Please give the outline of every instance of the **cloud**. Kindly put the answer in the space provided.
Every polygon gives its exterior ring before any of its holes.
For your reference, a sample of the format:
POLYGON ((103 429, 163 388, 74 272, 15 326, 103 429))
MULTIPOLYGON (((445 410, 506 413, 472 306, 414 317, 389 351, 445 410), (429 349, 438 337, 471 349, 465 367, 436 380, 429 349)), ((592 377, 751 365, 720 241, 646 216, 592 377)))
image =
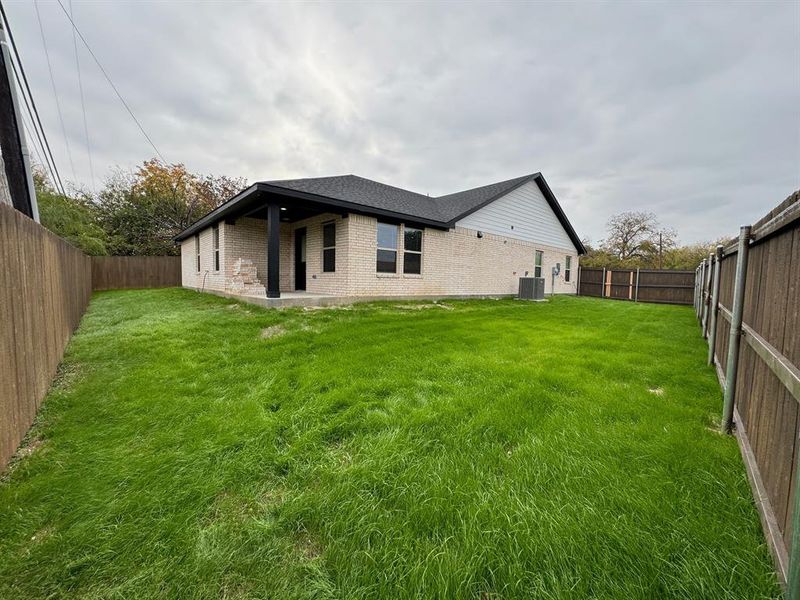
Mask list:
MULTIPOLYGON (((609 215, 625 210, 650 210, 688 242, 732 235, 740 224, 754 221, 800 185, 800 7, 796 3, 486 4, 391 4, 87 3, 74 1, 75 21, 166 159, 200 172, 223 173, 255 180, 354 173, 435 196, 539 170, 544 173, 580 235, 599 240, 609 215)), ((101 176, 116 164, 129 169, 154 153, 83 48, 79 48, 95 173, 101 176)), ((77 178, 85 186, 90 180, 70 28, 57 3, 39 3, 77 178)), ((6 7, 63 177, 72 179, 32 3, 10 3, 6 7)))

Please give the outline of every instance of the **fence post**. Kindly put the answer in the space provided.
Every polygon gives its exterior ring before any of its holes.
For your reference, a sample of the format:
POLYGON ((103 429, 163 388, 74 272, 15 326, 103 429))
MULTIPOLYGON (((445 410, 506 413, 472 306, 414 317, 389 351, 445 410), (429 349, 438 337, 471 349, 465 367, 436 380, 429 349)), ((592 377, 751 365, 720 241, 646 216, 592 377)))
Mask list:
POLYGON ((702 325, 703 338, 707 340, 708 332, 707 328, 708 322, 708 314, 710 306, 711 289, 713 276, 714 255, 713 253, 709 255, 708 262, 707 275, 704 281, 704 295, 702 325))
POLYGON ((699 281, 698 306, 698 319, 702 321, 703 309, 705 280, 707 268, 706 261, 708 259, 704 259, 701 263, 701 271, 699 281))
POLYGON ((601 289, 601 297, 605 297, 605 285, 606 269, 604 266, 602 274, 601 289))
POLYGON ((721 427, 722 433, 730 433, 732 425, 733 412, 735 401, 735 392, 737 377, 739 352, 742 329, 743 308, 751 226, 741 226, 738 247, 733 302, 727 361, 726 383, 724 393, 724 401, 721 427))
POLYGON ((629 274, 629 282, 628 299, 631 300, 633 299, 633 285, 634 287, 633 281, 634 273, 632 269, 629 274))
POLYGON ((694 288, 694 309, 697 316, 698 313, 698 301, 699 285, 700 269, 700 265, 698 265, 695 271, 694 288))
POLYGON ((723 245, 718 245, 716 249, 713 275, 712 296, 712 301, 710 309, 709 342, 708 364, 713 366, 714 362, 717 328, 717 320, 719 309, 719 299, 721 268, 721 262, 723 254, 723 245))
POLYGON ((640 268, 637 267, 636 273, 636 277, 635 298, 634 302, 638 302, 639 281, 640 272, 640 268))
POLYGON ((579 263, 577 270, 576 292, 576 295, 579 296, 581 295, 580 287, 581 281, 581 267, 579 263))
MULTIPOLYGON (((795 493, 794 503, 792 517, 792 534, 787 583, 787 600, 800 600, 800 493, 795 493)), ((796 469, 795 482, 795 489, 800 490, 796 485, 800 485, 800 469, 796 469)))

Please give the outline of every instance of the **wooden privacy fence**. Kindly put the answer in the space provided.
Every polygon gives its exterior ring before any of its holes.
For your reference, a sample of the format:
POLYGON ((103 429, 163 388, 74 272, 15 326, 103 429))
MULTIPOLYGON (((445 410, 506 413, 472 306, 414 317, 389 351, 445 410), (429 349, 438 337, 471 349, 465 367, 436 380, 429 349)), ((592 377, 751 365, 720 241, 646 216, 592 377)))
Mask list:
POLYGON ((695 279, 694 307, 704 335, 709 341, 709 364, 714 364, 724 393, 721 429, 729 433, 734 426, 764 530, 781 582, 786 584, 789 598, 800 599, 800 524, 795 521, 800 515, 798 488, 798 436, 800 432, 800 276, 800 194, 799 190, 754 225, 742 227, 739 240, 725 247, 721 246, 698 267, 695 279))
POLYGON ((8 205, 0 203, 0 316, 2 323, 0 330, 0 470, 15 451, 31 424, 52 380, 71 334, 77 326, 89 301, 92 289, 90 259, 79 250, 8 205))
POLYGON ((692 305, 695 285, 695 271, 665 270, 589 268, 579 267, 578 295, 644 302, 692 305))
POLYGON ((101 257, 92 257, 92 285, 94 290, 171 287, 181 285, 181 260, 179 256, 106 256, 101 257))
POLYGON ((93 289, 130 288, 176 286, 181 284, 180 257, 90 257, 9 205, 0 202, 0 471, 6 465, 31 425, 51 382, 72 333, 77 327, 89 301, 93 289))

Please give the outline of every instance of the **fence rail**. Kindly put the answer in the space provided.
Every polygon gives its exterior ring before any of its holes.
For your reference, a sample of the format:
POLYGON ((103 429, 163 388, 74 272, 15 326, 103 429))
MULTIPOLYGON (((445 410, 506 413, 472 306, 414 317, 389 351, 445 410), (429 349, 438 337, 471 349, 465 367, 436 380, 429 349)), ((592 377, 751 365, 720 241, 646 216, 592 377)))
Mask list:
POLYGON ((644 302, 691 305, 693 301, 695 271, 637 269, 580 268, 578 295, 644 302))
POLYGON ((0 471, 14 454, 30 426, 48 390, 72 333, 77 327, 86 308, 93 290, 167 286, 180 285, 180 257, 90 257, 9 205, 0 202, 0 350, 0 471))
POLYGON ((698 266, 695 275, 694 307, 703 335, 709 342, 709 363, 714 365, 724 394, 721 428, 727 432, 735 429, 765 533, 781 581, 786 587, 790 599, 800 599, 800 525, 794 521, 800 517, 798 489, 798 459, 800 427, 800 273, 800 194, 799 190, 754 225, 742 227, 739 240, 718 249, 698 266))

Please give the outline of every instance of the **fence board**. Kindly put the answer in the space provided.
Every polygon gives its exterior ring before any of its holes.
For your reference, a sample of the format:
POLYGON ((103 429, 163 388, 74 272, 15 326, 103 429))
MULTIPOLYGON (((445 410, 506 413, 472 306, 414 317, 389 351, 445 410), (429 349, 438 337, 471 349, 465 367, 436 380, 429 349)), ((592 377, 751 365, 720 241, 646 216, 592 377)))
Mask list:
POLYGON ((92 257, 92 278, 94 290, 125 289, 171 287, 181 285, 181 260, 179 256, 112 256, 110 257, 92 257))
MULTIPOLYGON (((792 248, 788 267, 787 296, 785 316, 785 325, 783 345, 778 347, 782 353, 790 362, 796 366, 800 365, 800 228, 796 224, 792 236, 792 248)), ((798 463, 800 452, 800 446, 797 442, 800 435, 800 405, 794 404, 795 426, 793 439, 795 443, 792 449, 786 448, 788 457, 791 461, 789 468, 789 492, 785 520, 784 538, 788 549, 791 547, 791 541, 793 525, 791 510, 794 505, 794 497, 797 492, 796 488, 798 463)))
POLYGON ((638 281, 638 301, 645 302, 689 305, 693 304, 694 279, 695 271, 652 270, 588 268, 580 267, 580 276, 579 295, 636 301, 637 297, 637 279, 638 281), (606 275, 606 285, 603 285, 603 275, 604 271, 606 275))
MULTIPOLYGON (((791 549, 793 510, 798 467, 800 424, 800 403, 762 357, 749 343, 741 343, 736 383, 735 408, 743 455, 751 458, 748 464, 755 495, 760 489, 767 501, 758 503, 763 523, 777 523, 779 536, 765 530, 781 580, 786 576, 786 557, 791 549)), ((752 229, 743 306, 743 324, 761 337, 795 367, 800 363, 800 218, 800 192, 796 192, 757 223, 752 229)), ((725 373, 730 331, 729 313, 733 308, 733 290, 738 254, 733 244, 728 244, 720 266, 720 316, 717 320, 715 360, 719 372, 725 373)))
POLYGON ((0 470, 6 465, 31 425, 49 387, 70 337, 78 325, 88 303, 93 289, 159 287, 180 285, 180 257, 89 257, 9 205, 0 204, 0 314, 3 326, 0 330, 0 470))
POLYGON ((0 468, 12 456, 33 420, 54 375, 72 331, 77 327, 91 294, 91 275, 90 260, 81 252, 8 205, 0 205, 0 256, 2 280, 0 287, 0 311, 4 326, 0 330, 0 378, 2 384, 2 398, 0 404, 0 468))

